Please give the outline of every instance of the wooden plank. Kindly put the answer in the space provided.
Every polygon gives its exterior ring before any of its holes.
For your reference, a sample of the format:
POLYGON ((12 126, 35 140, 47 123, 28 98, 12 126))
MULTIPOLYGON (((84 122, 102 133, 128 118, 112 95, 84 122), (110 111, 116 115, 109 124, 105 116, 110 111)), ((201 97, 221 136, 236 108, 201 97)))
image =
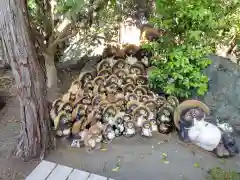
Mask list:
POLYGON ((56 166, 57 166, 57 164, 47 161, 43 160, 30 174, 25 180, 45 180, 56 166))
POLYGON ((57 166, 52 172, 47 179, 48 180, 66 180, 70 174, 73 170, 74 169, 66 166, 61 165, 57 165, 57 166))
POLYGON ((87 180, 90 175, 90 173, 88 172, 75 169, 73 171, 68 178, 68 180, 87 180))
POLYGON ((107 177, 105 177, 98 175, 94 174, 90 174, 89 178, 87 179, 90 180, 107 180, 107 177))

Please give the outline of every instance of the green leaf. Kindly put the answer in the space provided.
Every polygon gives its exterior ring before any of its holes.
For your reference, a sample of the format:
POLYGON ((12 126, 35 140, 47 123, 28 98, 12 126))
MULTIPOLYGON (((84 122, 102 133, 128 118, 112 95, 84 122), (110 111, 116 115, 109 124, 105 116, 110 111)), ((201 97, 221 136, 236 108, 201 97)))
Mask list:
POLYGON ((205 94, 206 93, 208 88, 207 89, 207 84, 200 84, 198 90, 197 89, 197 94, 201 96, 205 94))
POLYGON ((104 151, 102 152, 109 150, 105 148, 101 148, 100 151, 104 151))
POLYGON ((160 154, 162 155, 162 157, 166 158, 167 156, 167 154, 165 153, 160 154))
POLYGON ((187 89, 190 89, 190 83, 188 78, 185 78, 183 82, 183 85, 185 85, 187 89))
POLYGON ((194 40, 198 40, 196 41, 200 40, 200 36, 202 33, 202 31, 196 30, 194 31, 190 31, 189 34, 189 38, 194 40))
POLYGON ((194 167, 195 167, 199 168, 200 166, 198 163, 194 163, 194 167))
POLYGON ((164 161, 163 160, 164 164, 169 164, 169 161, 165 160, 164 161))
POLYGON ((120 168, 119 166, 116 167, 111 170, 114 172, 119 172, 120 168))

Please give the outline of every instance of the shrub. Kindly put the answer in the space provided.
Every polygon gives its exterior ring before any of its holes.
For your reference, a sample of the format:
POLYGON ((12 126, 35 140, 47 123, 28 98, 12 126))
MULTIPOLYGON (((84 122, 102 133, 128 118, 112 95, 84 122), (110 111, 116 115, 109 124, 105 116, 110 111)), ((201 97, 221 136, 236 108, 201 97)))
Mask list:
POLYGON ((206 58, 202 58, 204 54, 209 50, 204 48, 200 46, 199 47, 188 45, 179 45, 178 47, 171 49, 167 49, 166 53, 152 59, 152 64, 158 68, 151 71, 149 79, 150 85, 152 88, 156 89, 160 88, 164 93, 171 95, 175 95, 179 97, 189 97, 192 93, 192 88, 197 89, 197 95, 204 95, 207 90, 208 77, 202 74, 201 70, 209 65, 210 61, 206 58))
POLYGON ((164 29, 166 33, 157 42, 146 44, 144 47, 154 52, 154 56, 151 60, 151 64, 158 67, 150 72, 149 82, 151 87, 156 89, 160 89, 167 94, 186 98, 190 96, 195 92, 199 95, 204 95, 208 89, 208 77, 202 74, 202 70, 212 62, 204 56, 205 56, 213 52, 219 39, 218 33, 223 27, 225 20, 226 14, 235 2, 234 0, 230 1, 227 5, 224 1, 218 0, 205 1, 203 0, 156 0, 156 11, 150 20, 157 28, 164 29))

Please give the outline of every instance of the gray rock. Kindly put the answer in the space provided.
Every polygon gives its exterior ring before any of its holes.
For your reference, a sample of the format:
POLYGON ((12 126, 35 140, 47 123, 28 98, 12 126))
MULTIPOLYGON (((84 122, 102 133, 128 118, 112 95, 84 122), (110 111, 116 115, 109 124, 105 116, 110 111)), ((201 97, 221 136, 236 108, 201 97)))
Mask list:
POLYGON ((204 74, 205 74, 210 78, 209 85, 209 90, 207 94, 203 97, 197 98, 208 105, 212 111, 212 116, 219 119, 220 121, 223 120, 228 122, 232 125, 240 127, 240 118, 239 120, 240 114, 240 67, 236 64, 232 62, 225 58, 218 56, 213 55, 209 56, 212 61, 212 63, 208 68, 204 70, 204 74))

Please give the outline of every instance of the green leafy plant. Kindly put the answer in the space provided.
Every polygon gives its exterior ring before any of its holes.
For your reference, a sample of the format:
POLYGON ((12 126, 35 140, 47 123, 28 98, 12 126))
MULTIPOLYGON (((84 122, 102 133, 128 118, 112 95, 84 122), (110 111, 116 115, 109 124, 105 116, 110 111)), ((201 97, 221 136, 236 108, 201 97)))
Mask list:
POLYGON ((207 92, 208 88, 208 77, 202 74, 202 70, 212 63, 205 56, 213 52, 219 39, 218 32, 224 27, 222 22, 227 22, 223 20, 229 10, 235 2, 234 0, 227 3, 225 1, 217 0, 206 1, 202 0, 156 0, 156 11, 150 21, 157 27, 165 30, 165 34, 156 42, 145 45, 146 48, 154 52, 154 56, 151 61, 152 65, 158 67, 151 71, 149 80, 152 87, 156 89, 160 89, 167 94, 186 98, 196 93, 201 96, 207 92))
POLYGON ((155 89, 160 88, 166 93, 171 95, 175 95, 179 97, 188 97, 192 94, 192 90, 196 89, 198 95, 204 95, 207 90, 208 77, 201 73, 201 69, 207 67, 210 63, 209 59, 205 58, 202 58, 205 53, 208 49, 201 49, 204 47, 196 47, 183 45, 179 45, 178 47, 171 49, 167 49, 165 54, 159 57, 152 59, 152 64, 157 67, 150 72, 150 78, 149 76, 150 85, 155 89))
POLYGON ((240 173, 237 172, 232 170, 224 170, 223 168, 219 167, 214 167, 216 168, 211 168, 208 172, 207 180, 239 180, 240 178, 240 173))

